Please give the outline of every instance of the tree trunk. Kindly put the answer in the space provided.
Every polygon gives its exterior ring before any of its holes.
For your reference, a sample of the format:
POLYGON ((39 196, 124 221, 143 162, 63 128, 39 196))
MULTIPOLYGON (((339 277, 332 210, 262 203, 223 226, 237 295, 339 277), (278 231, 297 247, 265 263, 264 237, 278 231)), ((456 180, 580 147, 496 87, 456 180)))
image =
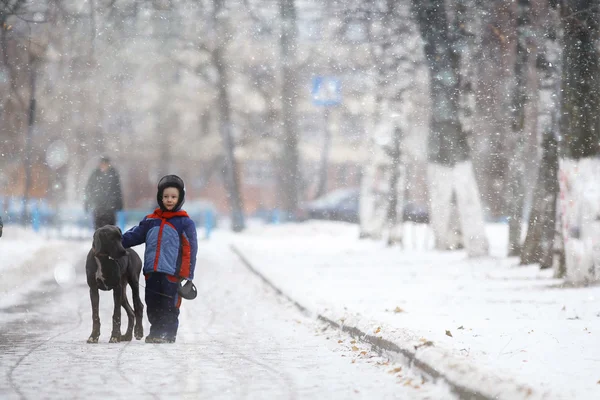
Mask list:
POLYGON ((550 268, 553 264, 554 241, 556 221, 556 203, 558 188, 557 174, 558 170, 558 157, 557 148, 558 144, 553 134, 550 132, 545 135, 542 146, 543 154, 539 169, 538 182, 534 194, 532 211, 529 218, 527 236, 525 240, 521 254, 521 265, 539 263, 541 268, 550 268))
POLYGON ((283 139, 283 153, 281 170, 282 196, 284 217, 287 221, 293 219, 298 205, 298 197, 300 181, 299 167, 298 130, 296 114, 296 104, 298 96, 298 83, 296 75, 297 26, 294 0, 280 0, 281 33, 280 38, 282 73, 282 97, 283 139))
POLYGON ((401 159, 401 146, 402 132, 399 128, 395 128, 393 133, 391 146, 388 153, 390 159, 389 186, 386 223, 388 228, 388 245, 402 244, 403 240, 403 219, 404 197, 406 185, 405 178, 405 169, 401 159))
POLYGON ((28 119, 28 127, 26 135, 25 146, 24 169, 25 173, 24 194, 22 218, 22 225, 28 225, 31 221, 31 217, 28 206, 30 201, 30 194, 32 183, 32 164, 34 163, 32 147, 34 124, 35 124, 36 108, 36 83, 38 63, 37 58, 32 58, 30 61, 30 69, 29 73, 30 83, 30 95, 28 119))
POLYGON ((533 195, 533 204, 528 223, 527 233, 521 253, 521 265, 538 263, 542 269, 551 268, 554 263, 555 242, 557 218, 558 168, 558 144, 556 138, 558 134, 558 95, 560 88, 560 51, 557 41, 558 19, 555 11, 549 10, 541 16, 545 19, 542 45, 536 63, 538 69, 539 83, 538 101, 539 105, 538 124, 538 130, 542 138, 542 159, 539 167, 537 183, 533 195))
POLYGON ((560 129, 564 139, 564 147, 559 169, 560 203, 562 218, 561 230, 565 248, 566 272, 566 280, 573 282, 589 282, 598 280, 600 276, 598 245, 600 238, 600 162, 599 157, 600 115, 598 111, 600 104, 600 93, 598 83, 600 72, 600 60, 596 48, 599 30, 599 11, 596 0, 564 0, 561 9, 563 25, 563 70, 560 129))
POLYGON ((215 0, 214 22, 218 30, 221 41, 212 52, 213 64, 217 71, 218 81, 219 130, 223 141, 225 161, 224 172, 225 183, 231 214, 231 229, 235 232, 242 231, 245 227, 239 177, 237 163, 235 159, 235 145, 233 137, 231 118, 231 104, 227 89, 229 82, 224 52, 225 50, 225 41, 229 36, 227 29, 227 21, 223 21, 219 15, 222 11, 223 5, 223 0, 215 0))
POLYGON ((508 183, 507 191, 508 197, 507 201, 509 212, 509 233, 508 256, 519 256, 521 251, 522 218, 524 198, 524 189, 523 182, 524 176, 523 153, 525 142, 525 115, 526 105, 529 101, 527 90, 528 57, 530 50, 528 44, 528 38, 531 28, 529 0, 517 0, 516 41, 516 56, 514 68, 515 77, 512 96, 512 114, 511 133, 508 145, 509 160, 507 173, 508 183))
POLYGON ((466 241, 465 246, 470 256, 486 255, 489 250, 485 234, 481 201, 474 176, 466 135, 459 118, 459 89, 460 81, 459 67, 460 63, 459 52, 455 51, 449 29, 444 0, 413 0, 413 8, 416 14, 420 30, 424 43, 424 52, 429 69, 430 81, 430 93, 432 105, 428 143, 428 157, 429 161, 428 176, 432 211, 431 220, 438 248, 444 248, 448 224, 450 220, 448 211, 450 207, 453 190, 456 193, 462 231, 466 241))
POLYGON ((223 141, 225 160, 225 169, 224 174, 227 191, 227 195, 230 207, 232 224, 231 229, 235 232, 242 231, 245 227, 237 163, 234 154, 235 146, 232 134, 231 113, 231 106, 229 97, 227 91, 228 81, 222 54, 222 48, 218 48, 213 52, 214 62, 219 76, 218 93, 219 121, 219 130, 223 141))
POLYGON ((377 138, 388 137, 391 127, 390 121, 383 115, 389 115, 389 109, 382 97, 378 95, 375 102, 375 112, 373 116, 372 129, 373 134, 366 141, 366 150, 371 156, 369 161, 364 170, 361 181, 360 206, 360 237, 378 239, 382 237, 388 213, 389 187, 390 180, 388 175, 390 171, 388 155, 382 145, 378 142, 377 138))

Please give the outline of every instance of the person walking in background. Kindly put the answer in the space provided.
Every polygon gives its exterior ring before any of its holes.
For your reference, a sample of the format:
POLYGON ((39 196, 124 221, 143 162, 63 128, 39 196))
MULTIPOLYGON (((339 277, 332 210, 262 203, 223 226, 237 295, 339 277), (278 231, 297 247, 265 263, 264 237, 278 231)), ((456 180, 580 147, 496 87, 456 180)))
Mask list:
POLYGON ((116 169, 112 166, 109 158, 103 155, 98 166, 91 175, 86 185, 85 192, 84 208, 86 212, 92 210, 94 218, 94 230, 106 225, 116 225, 116 212, 123 209, 123 200, 119 175, 116 169))
POLYGON ((197 247, 196 227, 193 221, 181 207, 184 203, 185 191, 183 180, 175 175, 167 175, 159 181, 157 191, 157 208, 137 225, 123 234, 122 242, 124 249, 145 243, 145 250, 143 272, 146 279, 145 299, 148 318, 150 325, 150 333, 146 338, 146 343, 174 343, 178 332, 180 307, 182 298, 179 291, 181 281, 185 279, 189 282, 193 280, 196 261, 197 247))

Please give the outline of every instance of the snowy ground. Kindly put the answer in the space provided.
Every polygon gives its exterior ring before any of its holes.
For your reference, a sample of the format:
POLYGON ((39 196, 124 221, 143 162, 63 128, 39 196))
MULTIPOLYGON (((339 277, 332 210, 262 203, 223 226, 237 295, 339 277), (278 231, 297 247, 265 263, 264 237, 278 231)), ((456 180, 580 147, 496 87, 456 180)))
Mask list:
POLYGON ((317 398, 452 399, 446 386, 426 381, 412 370, 373 353, 367 346, 304 315, 251 273, 228 248, 233 236, 225 232, 216 232, 213 240, 201 242, 196 281, 199 291, 199 299, 184 303, 177 343, 172 345, 151 345, 139 342, 108 344, 111 321, 112 295, 103 292, 100 297, 102 330, 99 345, 88 345, 86 340, 91 330, 91 315, 83 261, 90 245, 89 241, 53 241, 14 227, 5 227, 5 236, 0 239, 0 279, 2 291, 0 310, 0 399, 73 398, 149 398, 162 399, 317 398))
POLYGON ((506 225, 487 226, 493 256, 469 260, 463 252, 436 252, 429 249, 431 238, 417 227, 407 227, 407 233, 416 232, 414 243, 409 243, 409 249, 387 248, 383 243, 358 239, 358 228, 354 225, 317 222, 255 227, 233 238, 234 245, 257 270, 282 291, 313 313, 390 341, 414 352, 417 358, 433 366, 453 382, 479 391, 487 396, 503 399, 600 399, 600 318, 600 287, 575 288, 563 287, 562 282, 551 278, 552 271, 541 271, 535 266, 519 267, 517 258, 505 258, 506 225))

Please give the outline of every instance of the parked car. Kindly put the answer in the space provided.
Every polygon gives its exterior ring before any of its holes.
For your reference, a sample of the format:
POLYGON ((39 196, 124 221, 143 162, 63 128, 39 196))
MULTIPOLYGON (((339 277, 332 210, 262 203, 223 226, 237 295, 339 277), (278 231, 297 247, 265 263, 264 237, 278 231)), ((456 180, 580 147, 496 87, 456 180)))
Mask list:
MULTIPOLYGON (((301 204, 297 213, 297 220, 302 221, 309 219, 319 219, 341 221, 357 223, 360 219, 359 214, 360 188, 345 188, 333 191, 317 199, 301 204)), ((426 205, 415 202, 408 202, 404 207, 402 217, 404 222, 429 223, 429 212, 426 205)))
POLYGON ((333 191, 323 196, 312 201, 307 202, 300 205, 297 214, 297 219, 301 221, 309 219, 319 219, 340 221, 351 222, 355 223, 359 221, 359 194, 360 192, 358 188, 345 188, 333 191))
POLYGON ((403 211, 403 221, 406 222, 422 223, 429 224, 429 213, 428 208, 426 205, 413 202, 409 202, 405 204, 403 211))

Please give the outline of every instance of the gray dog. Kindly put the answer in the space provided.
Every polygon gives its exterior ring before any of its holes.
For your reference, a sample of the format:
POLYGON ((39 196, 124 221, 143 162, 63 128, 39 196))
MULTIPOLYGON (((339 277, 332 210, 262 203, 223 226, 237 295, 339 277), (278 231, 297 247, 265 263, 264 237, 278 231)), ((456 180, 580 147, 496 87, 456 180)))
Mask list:
POLYGON ((99 290, 113 291, 114 306, 112 332, 109 342, 132 341, 132 333, 135 316, 135 338, 139 340, 143 337, 143 305, 139 295, 139 278, 142 267, 142 261, 135 251, 123 248, 121 241, 122 233, 118 227, 111 225, 107 225, 96 230, 93 236, 93 245, 87 257, 86 264, 86 271, 87 281, 90 291, 92 310, 93 329, 87 343, 97 343, 100 335, 99 302, 99 290), (128 324, 126 334, 121 336, 121 305, 125 310, 128 317, 128 324), (134 311, 128 301, 126 291, 128 283, 131 288, 133 297, 134 311))

